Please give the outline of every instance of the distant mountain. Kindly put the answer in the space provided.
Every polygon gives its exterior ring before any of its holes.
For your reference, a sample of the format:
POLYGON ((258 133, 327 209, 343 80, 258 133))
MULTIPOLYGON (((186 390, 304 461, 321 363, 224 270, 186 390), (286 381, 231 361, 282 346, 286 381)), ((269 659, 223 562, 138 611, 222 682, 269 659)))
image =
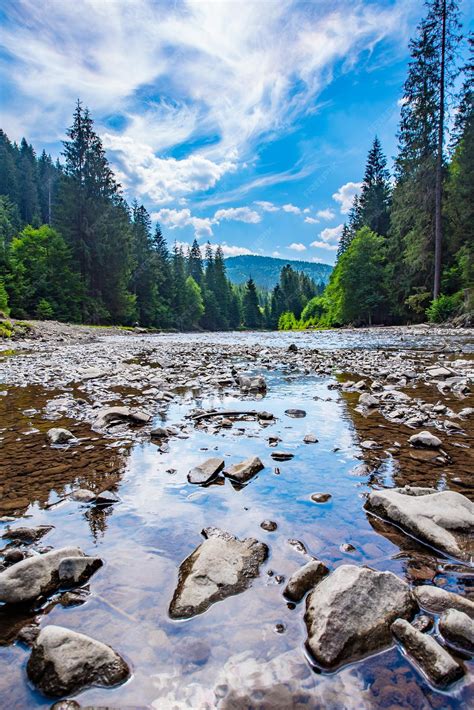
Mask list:
POLYGON ((333 267, 327 264, 297 260, 290 260, 271 257, 252 255, 243 255, 241 256, 229 257, 225 259, 228 278, 234 283, 239 284, 244 283, 251 276, 257 285, 262 288, 271 289, 275 286, 279 279, 281 269, 287 264, 297 271, 303 272, 312 278, 317 283, 322 282, 327 283, 333 267))

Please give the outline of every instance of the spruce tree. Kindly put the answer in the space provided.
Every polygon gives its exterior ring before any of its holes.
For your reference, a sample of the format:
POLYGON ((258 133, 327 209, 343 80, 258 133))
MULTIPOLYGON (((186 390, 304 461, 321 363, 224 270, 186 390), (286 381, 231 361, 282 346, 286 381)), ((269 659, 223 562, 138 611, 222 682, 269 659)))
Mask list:
POLYGON ((188 267, 187 269, 188 273, 194 280, 198 285, 201 285, 203 281, 203 274, 204 276, 202 258, 200 248, 196 239, 195 238, 190 249, 188 256, 188 267))
POLYGON ((259 306, 257 292, 255 282, 250 277, 246 283, 243 299, 243 317, 244 325, 249 328, 260 328, 262 324, 262 318, 259 306))
POLYGON ((386 167, 387 161, 382 151, 379 139, 376 136, 369 152, 363 181, 357 205, 359 227, 366 226, 374 232, 383 236, 387 235, 389 224, 390 190, 390 176, 386 167))
POLYGON ((343 227, 339 241, 336 255, 337 261, 342 254, 346 251, 350 243, 351 239, 351 232, 347 224, 348 223, 344 223, 343 227))

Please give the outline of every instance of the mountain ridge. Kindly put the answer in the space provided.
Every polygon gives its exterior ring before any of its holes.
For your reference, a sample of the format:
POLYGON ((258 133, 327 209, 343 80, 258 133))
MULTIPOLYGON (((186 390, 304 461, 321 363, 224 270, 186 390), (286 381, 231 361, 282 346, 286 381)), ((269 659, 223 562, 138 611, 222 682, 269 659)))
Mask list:
POLYGON ((271 289, 278 283, 281 269, 288 264, 297 271, 306 273, 318 283, 322 282, 327 283, 333 267, 322 262, 312 262, 257 255, 228 256, 225 261, 228 278, 234 283, 239 284, 243 283, 252 277, 258 287, 262 288, 271 289))

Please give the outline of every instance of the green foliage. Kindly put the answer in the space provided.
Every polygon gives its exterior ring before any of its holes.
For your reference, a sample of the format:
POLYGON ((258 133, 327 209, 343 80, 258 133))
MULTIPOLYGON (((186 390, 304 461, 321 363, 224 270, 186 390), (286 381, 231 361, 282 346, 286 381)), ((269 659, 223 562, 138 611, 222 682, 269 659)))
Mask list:
POLYGON ((447 321, 455 315, 459 310, 462 300, 462 293, 458 293, 449 296, 441 294, 437 299, 433 300, 428 308, 427 307, 426 314, 430 322, 439 323, 447 321))
POLYGON ((262 325, 262 314, 259 307, 258 298, 255 284, 252 278, 247 281, 243 299, 243 322, 246 327, 251 328, 260 328, 262 325))
POLYGON ((295 330, 299 328, 299 322, 296 318, 293 312, 286 312, 282 313, 279 319, 278 324, 278 330, 295 330))
POLYGON ((3 280, 0 280, 0 314, 9 315, 10 311, 8 303, 8 296, 3 280))
POLYGON ((10 338, 12 337, 14 333, 14 329, 12 324, 10 321, 0 320, 0 338, 5 339, 10 338))
POLYGON ((184 324, 185 328, 191 328, 196 327, 200 319, 204 313, 204 304, 200 288, 192 276, 188 276, 185 282, 183 303, 184 305, 184 324))
POLYGON ((41 298, 36 308, 36 314, 39 319, 44 320, 52 319, 54 315, 54 309, 52 305, 45 298, 41 298))

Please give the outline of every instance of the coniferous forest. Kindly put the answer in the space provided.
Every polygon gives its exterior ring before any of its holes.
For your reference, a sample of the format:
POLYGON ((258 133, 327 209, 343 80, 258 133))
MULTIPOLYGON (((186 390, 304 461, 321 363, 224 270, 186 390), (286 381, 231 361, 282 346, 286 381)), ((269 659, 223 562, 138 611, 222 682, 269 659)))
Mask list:
POLYGON ((153 228, 147 209, 136 201, 128 205, 116 180, 89 111, 78 100, 64 146, 62 161, 55 162, 44 151, 39 157, 24 137, 19 146, 0 130, 0 310, 17 318, 55 319, 80 323, 138 325, 146 328, 227 330, 241 327, 282 329, 419 322, 428 319, 437 322, 472 312, 474 232, 474 168, 473 39, 462 38, 456 1, 441 3, 432 1, 410 44, 411 58, 403 92, 394 175, 390 174, 380 141, 375 137, 368 156, 360 194, 356 197, 340 239, 336 264, 326 288, 288 266, 282 269, 280 280, 271 293, 260 291, 251 278, 244 286, 232 285, 227 277, 223 251, 206 246, 203 254, 196 240, 186 253, 178 243, 170 250, 159 224, 153 228), (467 41, 470 51, 468 63, 459 67, 460 46, 467 41))

